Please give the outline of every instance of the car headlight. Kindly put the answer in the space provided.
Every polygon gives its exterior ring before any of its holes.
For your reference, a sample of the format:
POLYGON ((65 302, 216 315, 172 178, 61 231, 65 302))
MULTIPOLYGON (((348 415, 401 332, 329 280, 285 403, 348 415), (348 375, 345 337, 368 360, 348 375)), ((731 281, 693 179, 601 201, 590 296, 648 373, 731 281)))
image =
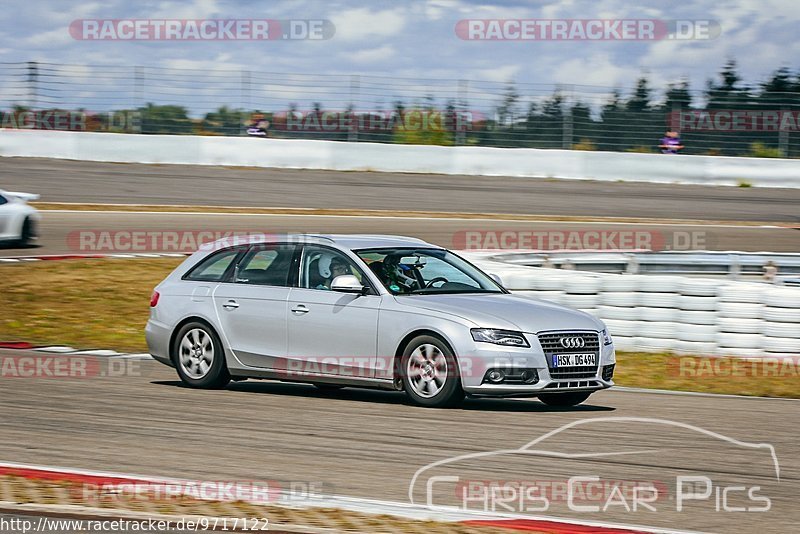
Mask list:
POLYGON ((484 342, 507 346, 526 347, 530 346, 522 333, 513 331, 495 329, 478 328, 470 330, 474 340, 478 342, 484 342))
POLYGON ((612 345, 613 341, 607 329, 603 329, 601 335, 602 333, 603 342, 604 346, 612 345))

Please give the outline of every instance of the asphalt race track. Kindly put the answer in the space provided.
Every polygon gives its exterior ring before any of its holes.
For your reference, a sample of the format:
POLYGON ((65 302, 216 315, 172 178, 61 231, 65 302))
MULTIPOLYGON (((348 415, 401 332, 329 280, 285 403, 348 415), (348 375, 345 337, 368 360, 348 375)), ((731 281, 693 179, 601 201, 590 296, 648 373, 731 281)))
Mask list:
POLYGON ((0 188, 38 193, 48 202, 122 203, 351 209, 487 213, 589 218, 616 217, 643 219, 641 223, 526 221, 460 219, 457 213, 448 219, 415 218, 236 215, 68 213, 46 212, 40 229, 42 237, 37 248, 28 250, 0 249, 0 255, 56 254, 93 251, 76 249, 67 236, 81 231, 154 230, 295 232, 388 233, 416 236, 446 247, 464 248, 458 237, 466 231, 496 232, 623 231, 652 232, 658 241, 669 244, 688 234, 703 236, 698 249, 789 252, 800 251, 800 189, 739 188, 458 176, 264 169, 236 169, 217 167, 99 163, 29 158, 0 158, 0 188), (694 220, 702 224, 683 223, 679 220, 694 220))
POLYGON ((800 189, 713 187, 685 185, 463 176, 246 168, 170 165, 121 164, 29 158, 0 158, 0 188, 39 193, 44 201, 112 203, 177 204, 301 207, 561 215, 589 217, 638 217, 643 218, 778 222, 800 226, 800 189))
MULTIPOLYGON (((549 515, 691 530, 722 532, 793 532, 798 517, 796 498, 800 472, 800 444, 795 437, 800 420, 797 401, 610 391, 597 393, 583 406, 565 410, 549 408, 535 400, 467 400, 463 409, 439 410, 410 406, 401 393, 351 389, 322 393, 311 386, 254 380, 233 384, 223 391, 202 391, 183 388, 172 369, 152 361, 133 361, 123 377, 91 376, 84 378, 6 378, 0 388, 0 458, 15 462, 205 480, 289 481, 314 483, 323 493, 408 502, 408 486, 416 470, 431 462, 469 453, 517 448, 551 430, 579 419, 613 417, 651 417, 686 423, 745 442, 773 444, 780 466, 780 483, 776 483, 772 461, 763 450, 752 450, 687 430, 656 424, 644 426, 628 422, 601 421, 585 428, 576 427, 545 441, 547 450, 586 453, 635 449, 649 454, 593 458, 500 458, 500 465, 486 461, 459 466, 458 475, 473 480, 564 480, 570 476, 595 474, 613 480, 648 480, 669 486, 675 475, 705 475, 722 484, 761 486, 759 493, 770 497, 771 510, 760 513, 716 512, 713 498, 676 513, 674 492, 656 503, 657 512, 628 513, 618 506, 603 514, 569 512, 564 502, 553 502, 549 515)), ((23 351, 0 351, 0 357, 21 356, 23 351)))
POLYGON ((414 236, 448 248, 463 249, 465 232, 478 232, 483 238, 511 230, 513 236, 528 232, 561 233, 595 231, 613 237, 615 232, 644 233, 656 243, 686 242, 691 235, 701 236, 703 246, 710 250, 727 250, 787 252, 800 252, 800 229, 755 226, 669 225, 520 221, 397 218, 375 217, 232 214, 215 215, 183 213, 127 213, 52 211, 42 211, 39 243, 33 248, 0 248, 0 257, 7 256, 75 253, 175 252, 175 247, 157 245, 143 250, 103 247, 98 237, 95 245, 90 241, 80 241, 81 233, 105 232, 109 235, 121 231, 180 232, 225 231, 276 233, 295 232, 346 233, 384 233, 414 236))

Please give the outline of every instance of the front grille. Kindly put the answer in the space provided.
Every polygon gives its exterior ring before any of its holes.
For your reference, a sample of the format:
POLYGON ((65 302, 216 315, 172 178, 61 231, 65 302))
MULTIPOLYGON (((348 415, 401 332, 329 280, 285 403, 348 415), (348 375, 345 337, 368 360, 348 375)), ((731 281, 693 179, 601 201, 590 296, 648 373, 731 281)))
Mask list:
POLYGON ((571 382, 552 382, 546 385, 544 389, 563 389, 586 388, 600 388, 601 384, 596 381, 573 381, 571 382))
POLYGON ((600 341, 599 334, 588 332, 558 332, 538 335, 539 341, 546 357, 551 379, 571 380, 596 377, 600 358, 600 341), (571 366, 554 368, 552 356, 569 353, 594 353, 597 357, 598 365, 588 366, 571 366), (578 348, 565 348, 561 342, 562 338, 580 338, 583 342, 583 346, 578 348))

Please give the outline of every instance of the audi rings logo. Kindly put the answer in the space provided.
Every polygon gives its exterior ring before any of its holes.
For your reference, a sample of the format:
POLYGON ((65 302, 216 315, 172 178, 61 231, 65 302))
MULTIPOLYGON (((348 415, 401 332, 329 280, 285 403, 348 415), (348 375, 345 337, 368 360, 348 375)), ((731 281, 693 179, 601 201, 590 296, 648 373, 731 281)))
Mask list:
POLYGON ((585 340, 580 337, 564 337, 560 339, 560 344, 565 348, 573 349, 585 347, 585 340))

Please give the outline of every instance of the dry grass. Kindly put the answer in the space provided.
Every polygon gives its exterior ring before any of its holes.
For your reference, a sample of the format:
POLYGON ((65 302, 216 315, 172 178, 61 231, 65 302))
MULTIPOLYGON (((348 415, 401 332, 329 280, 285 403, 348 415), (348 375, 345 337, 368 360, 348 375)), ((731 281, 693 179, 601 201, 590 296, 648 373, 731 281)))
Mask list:
MULTIPOLYGON (((0 317, 0 340, 18 340, 41 344, 62 344, 84 349, 108 348, 120 351, 146 352, 143 330, 149 313, 149 297, 154 286, 183 260, 179 258, 158 258, 154 259, 95 259, 0 265, 0 292, 3 296, 3 313, 0 317)), ((798 368, 761 368, 757 363, 726 359, 719 368, 720 359, 709 359, 698 362, 693 366, 685 359, 682 372, 677 356, 663 354, 619 353, 615 382, 623 386, 718 393, 800 398, 798 368), (731 376, 733 363, 737 365, 740 376, 731 376), (719 366, 715 371, 709 363, 719 366)))
MULTIPOLYGON (((187 497, 158 498, 155 493, 104 495, 96 488, 66 481, 52 481, 14 476, 0 476, 0 492, 8 503, 22 505, 31 503, 58 506, 61 513, 69 517, 87 519, 131 518, 133 514, 142 514, 156 521, 167 521, 173 524, 183 518, 195 521, 204 519, 206 525, 217 525, 217 531, 255 532, 263 530, 268 520, 270 530, 296 532, 338 532, 434 534, 511 534, 520 530, 473 524, 413 520, 389 515, 375 515, 330 508, 311 508, 289 507, 271 503, 257 504, 239 501, 219 501, 199 500, 187 497), (247 528, 243 528, 243 518, 247 518, 247 528), (72 508, 77 506, 90 508, 83 510, 72 508), (88 493, 92 498, 84 498, 88 493)), ((4 504, 2 512, 14 514, 15 506, 4 504)), ((530 534, 543 533, 539 530, 528 530, 530 534)))
POLYGON ((800 369, 793 360, 785 359, 782 364, 777 360, 746 360, 734 358, 717 358, 690 356, 678 356, 665 354, 627 353, 618 354, 618 361, 615 376, 615 382, 623 386, 699 392, 731 394, 753 396, 800 398, 800 369))
POLYGON ((120 351, 146 352, 143 330, 149 314, 149 298, 153 288, 184 258, 156 258, 152 259, 98 259, 9 264, 0 266, 0 292, 3 296, 3 312, 0 318, 0 340, 20 340, 40 344, 68 345, 80 348, 113 348, 120 351))

